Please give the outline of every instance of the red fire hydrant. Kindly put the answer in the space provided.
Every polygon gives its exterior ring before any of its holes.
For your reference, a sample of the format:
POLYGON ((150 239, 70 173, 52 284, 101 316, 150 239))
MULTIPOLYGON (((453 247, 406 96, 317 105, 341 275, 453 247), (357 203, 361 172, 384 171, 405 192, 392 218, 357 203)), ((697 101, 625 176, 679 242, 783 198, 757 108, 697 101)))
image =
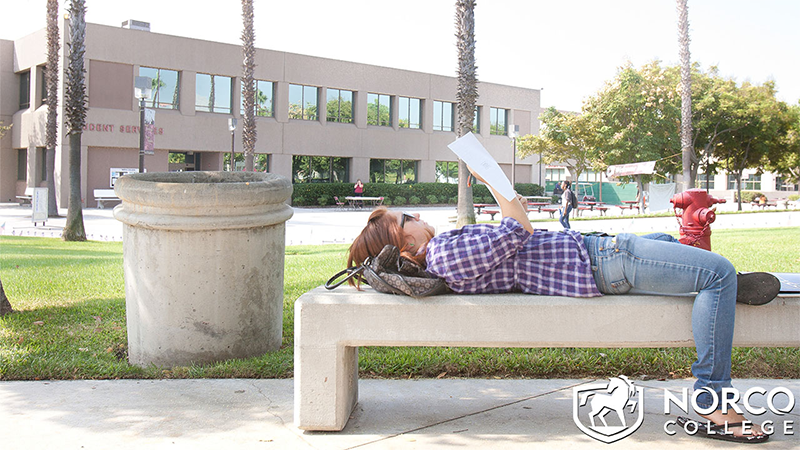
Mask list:
POLYGON ((710 207, 717 203, 725 203, 726 199, 718 199, 709 195, 703 189, 690 189, 673 196, 670 201, 674 206, 680 229, 680 236, 679 241, 684 244, 701 248, 711 251, 710 238, 711 233, 710 224, 714 222, 716 217, 715 211, 710 207), (678 213, 678 209, 682 209, 682 213, 678 213))

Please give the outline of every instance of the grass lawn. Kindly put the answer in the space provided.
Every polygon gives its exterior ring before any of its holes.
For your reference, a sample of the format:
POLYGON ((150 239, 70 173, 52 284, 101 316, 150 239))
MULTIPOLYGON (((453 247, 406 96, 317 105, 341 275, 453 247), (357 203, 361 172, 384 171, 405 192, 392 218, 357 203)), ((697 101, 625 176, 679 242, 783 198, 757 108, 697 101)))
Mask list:
MULTIPOLYGON (((0 319, 0 380, 69 379, 246 377, 263 378, 291 377, 293 360, 293 303, 303 293, 321 284, 344 265, 346 245, 294 246, 286 248, 283 343, 280 350, 260 357, 166 370, 156 367, 140 368, 129 365, 126 360, 127 343, 121 242, 63 242, 57 239, 0 236, 0 278, 16 312, 0 319)), ((360 349, 360 371, 364 377, 425 377, 448 376, 556 378, 563 377, 604 377, 622 374, 661 378, 691 376, 690 367, 694 359, 694 349, 523 349, 380 347, 360 349)), ((800 228, 716 230, 711 240, 714 250, 730 259, 742 271, 800 272, 800 228)), ((751 349, 736 348, 733 355, 734 377, 800 378, 800 348, 751 349)))

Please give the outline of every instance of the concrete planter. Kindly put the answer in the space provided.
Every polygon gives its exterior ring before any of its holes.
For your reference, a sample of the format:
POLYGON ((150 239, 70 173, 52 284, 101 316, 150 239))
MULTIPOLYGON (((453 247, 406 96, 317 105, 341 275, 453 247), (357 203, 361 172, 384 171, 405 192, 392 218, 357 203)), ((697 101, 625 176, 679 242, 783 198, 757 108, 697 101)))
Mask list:
POLYGON ((155 365, 168 367, 256 356, 279 349, 282 337, 283 285, 285 238, 285 223, 294 213, 285 202, 291 195, 292 185, 287 179, 274 174, 247 172, 181 172, 135 174, 120 178, 114 188, 122 203, 114 209, 114 217, 124 223, 123 246, 129 362, 139 366, 155 365))

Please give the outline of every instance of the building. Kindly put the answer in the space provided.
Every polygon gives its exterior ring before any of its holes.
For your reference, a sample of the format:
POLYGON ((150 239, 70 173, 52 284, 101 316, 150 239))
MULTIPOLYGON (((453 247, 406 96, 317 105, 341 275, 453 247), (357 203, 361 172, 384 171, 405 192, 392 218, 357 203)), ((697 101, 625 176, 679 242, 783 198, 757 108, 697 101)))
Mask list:
MULTIPOLYGON (((257 107, 256 167, 291 178, 296 183, 364 180, 374 182, 454 182, 455 156, 446 146, 455 139, 456 78, 263 49, 256 50, 257 107)), ((228 119, 241 117, 241 88, 242 54, 240 46, 148 32, 150 25, 132 21, 122 28, 87 23, 85 56, 88 113, 82 137, 82 190, 85 206, 94 207, 93 190, 112 187, 117 176, 138 170, 139 126, 139 101, 133 93, 136 76, 151 77, 155 91, 145 105, 155 110, 155 154, 145 157, 145 171, 225 170, 232 145, 241 153, 241 125, 230 135, 228 119)), ((28 187, 46 185, 44 149, 47 106, 44 79, 46 56, 46 34, 44 29, 14 41, 0 40, 0 120, 14 127, 0 143, 0 201, 11 201, 28 187)), ((475 128, 480 140, 511 177, 513 144, 507 130, 517 125, 519 135, 539 132, 540 90, 480 82, 475 128)), ((68 143, 63 106, 64 68, 68 22, 61 23, 62 36, 55 180, 59 207, 68 206, 68 143)), ((540 183, 543 172, 536 156, 515 162, 515 178, 517 183, 540 183)), ((445 57, 455 59, 455 51, 445 57)))

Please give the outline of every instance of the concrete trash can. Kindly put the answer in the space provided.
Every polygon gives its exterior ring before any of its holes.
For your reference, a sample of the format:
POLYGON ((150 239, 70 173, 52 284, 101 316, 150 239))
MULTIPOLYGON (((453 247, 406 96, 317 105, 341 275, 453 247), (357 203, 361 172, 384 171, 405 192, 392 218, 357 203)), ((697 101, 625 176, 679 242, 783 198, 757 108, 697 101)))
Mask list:
POLYGON ((290 181, 276 174, 249 172, 179 172, 134 174, 122 177, 116 182, 115 191, 122 203, 114 209, 114 217, 123 223, 123 249, 129 361, 133 365, 169 367, 256 356, 279 349, 282 339, 283 291, 285 240, 285 223, 294 212, 285 202, 293 192, 290 181))

